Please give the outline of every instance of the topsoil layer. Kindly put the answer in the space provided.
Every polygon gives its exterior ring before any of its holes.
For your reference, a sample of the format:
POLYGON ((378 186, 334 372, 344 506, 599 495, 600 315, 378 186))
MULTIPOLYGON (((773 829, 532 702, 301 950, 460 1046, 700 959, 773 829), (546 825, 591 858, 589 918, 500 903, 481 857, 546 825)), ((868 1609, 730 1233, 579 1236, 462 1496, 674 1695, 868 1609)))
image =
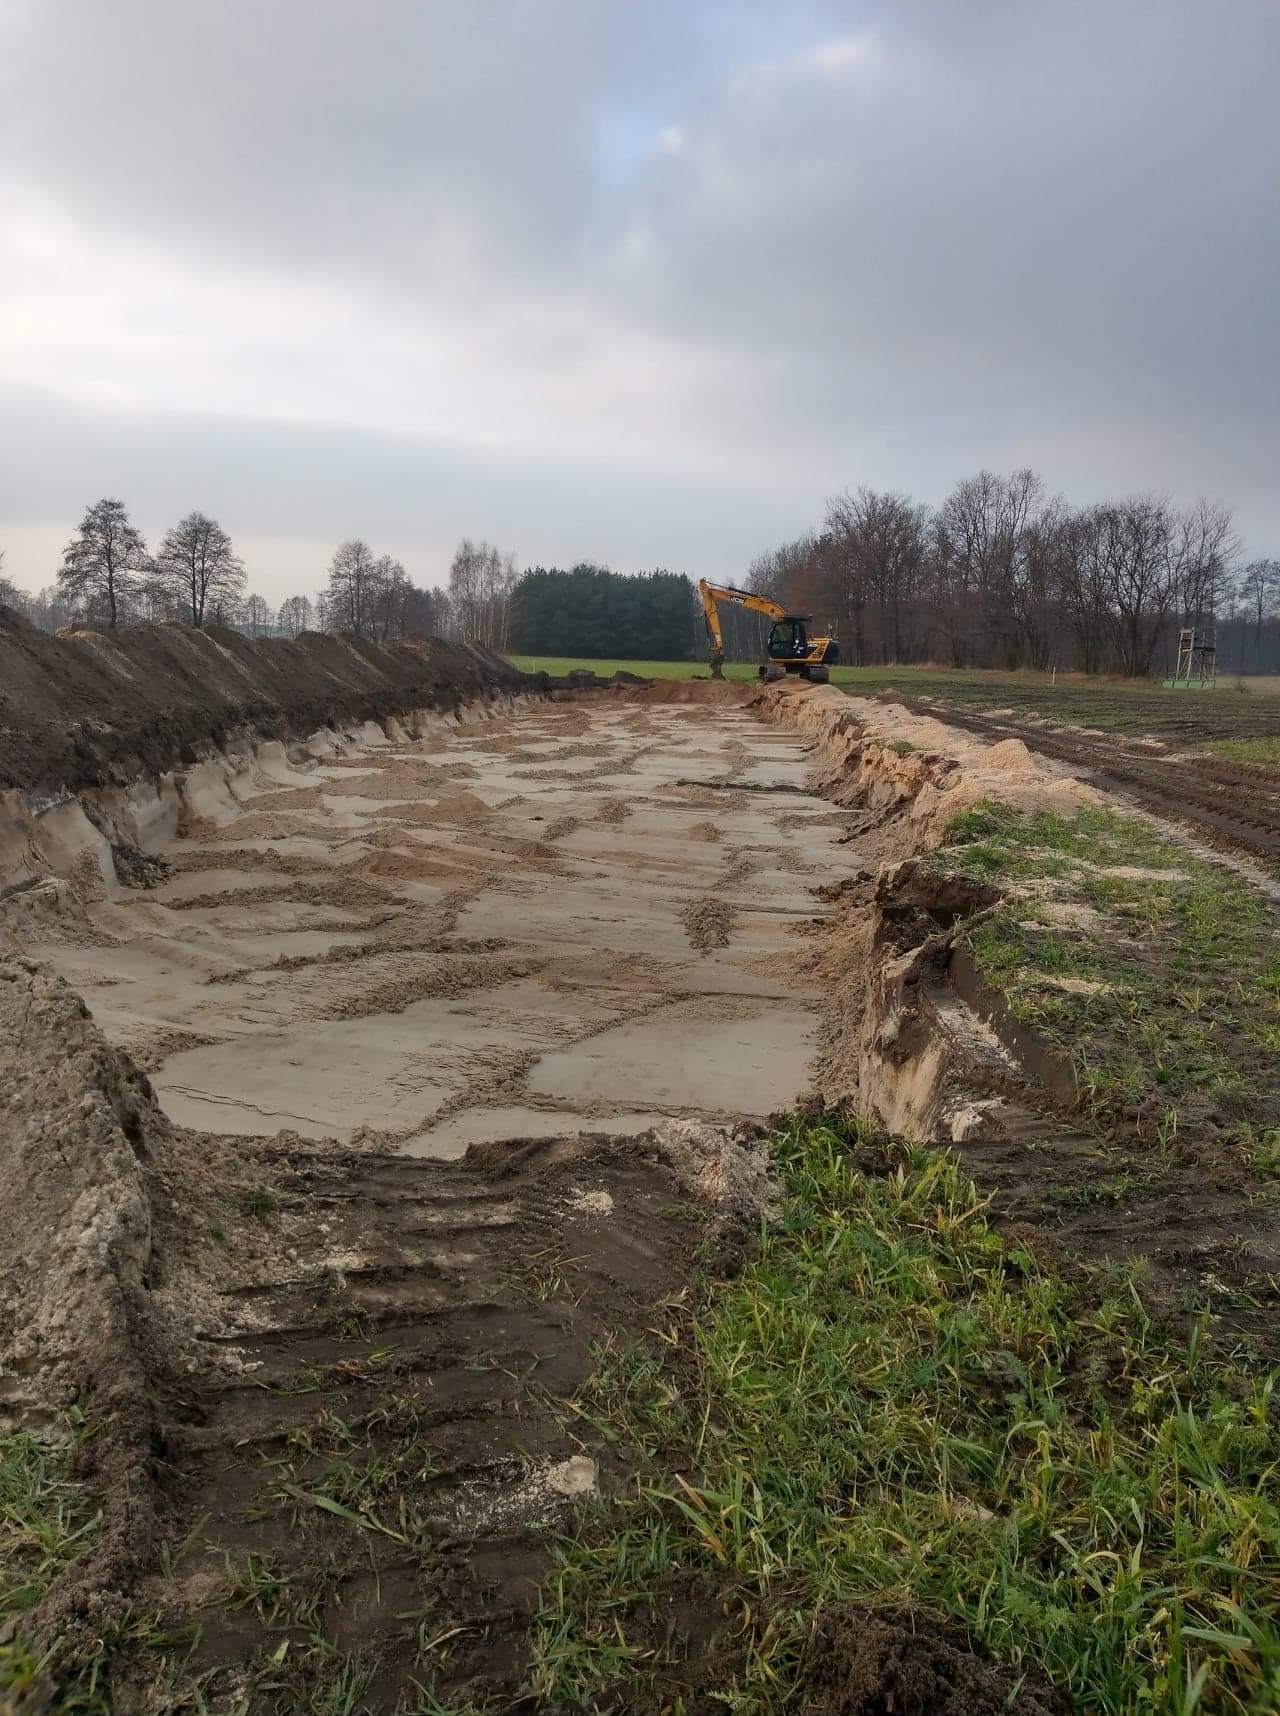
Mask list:
POLYGON ((250 638, 222 627, 199 631, 173 624, 139 626, 111 634, 80 626, 57 636, 40 632, 8 608, 0 607, 0 789, 16 787, 52 794, 131 780, 195 762, 197 755, 246 725, 264 739, 303 736, 326 724, 381 720, 414 708, 452 709, 497 689, 516 690, 524 678, 501 657, 473 646, 451 646, 421 635, 378 645, 356 637, 307 633, 298 639, 250 638))

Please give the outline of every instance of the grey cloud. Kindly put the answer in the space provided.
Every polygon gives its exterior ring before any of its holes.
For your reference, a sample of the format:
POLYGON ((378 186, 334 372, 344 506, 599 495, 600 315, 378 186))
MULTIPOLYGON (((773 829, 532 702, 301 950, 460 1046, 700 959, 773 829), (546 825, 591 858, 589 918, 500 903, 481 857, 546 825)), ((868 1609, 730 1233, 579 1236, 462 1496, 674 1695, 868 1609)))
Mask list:
MULTIPOLYGON (((269 537, 283 530, 299 541, 287 574, 270 565, 249 565, 254 584, 277 601, 299 585, 294 567, 313 566, 306 588, 317 585, 335 540, 356 532, 401 555, 418 581, 443 582, 455 538, 465 532, 519 545, 526 561, 608 560, 620 569, 741 570, 763 542, 802 528, 806 516, 777 495, 752 488, 688 482, 677 476, 639 474, 607 463, 569 468, 553 458, 530 459, 324 426, 307 427, 197 414, 113 417, 71 408, 51 398, 0 389, 0 420, 25 425, 0 474, 0 517, 64 528, 68 536, 86 500, 104 492, 124 496, 139 524, 153 537, 196 504, 219 517, 237 537, 269 537)), ((54 563, 25 569, 32 586, 52 580, 54 563)))
POLYGON ((466 448, 445 407, 423 396, 421 437, 253 420, 213 396, 181 423, 155 408, 122 425, 68 401, 83 377, 53 369, 8 418, 25 471, 6 508, 18 522, 54 505, 113 486, 166 514, 196 501, 260 531, 301 532, 315 516, 378 536, 430 505, 439 532, 500 534, 527 554, 593 552, 628 566, 652 560, 732 572, 772 535, 809 523, 829 490, 865 479, 934 497, 978 465, 1032 461, 1075 499, 1153 485, 1236 501, 1247 548, 1275 553, 1280 537, 1274 283, 1280 274, 1280 7, 1272 0, 1086 0, 1033 6, 1022 0, 813 0, 791 7, 723 0, 491 0, 488 4, 282 0, 198 6, 163 0, 13 0, 0 17, 0 183, 47 198, 118 253, 143 243, 196 270, 213 260, 245 271, 243 325, 253 329, 253 278, 339 283, 354 307, 343 375, 359 375, 361 331, 390 315, 445 333, 491 319, 486 353, 523 357, 513 391, 601 373, 589 420, 599 460, 558 454, 554 408, 543 441, 497 457, 466 448), (771 485, 696 480, 662 427, 682 415, 707 436, 747 437, 771 485), (645 441, 605 359, 656 337, 665 353, 645 441), (59 416, 63 471, 36 469, 42 413, 59 416), (750 377, 749 413, 726 376, 750 377))

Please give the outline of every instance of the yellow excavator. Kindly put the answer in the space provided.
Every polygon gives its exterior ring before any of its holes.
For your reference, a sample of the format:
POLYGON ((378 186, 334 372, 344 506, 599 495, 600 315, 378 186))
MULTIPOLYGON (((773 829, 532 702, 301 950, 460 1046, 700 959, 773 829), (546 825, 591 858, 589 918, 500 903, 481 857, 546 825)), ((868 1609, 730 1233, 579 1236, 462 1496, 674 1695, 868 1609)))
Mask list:
POLYGON ((766 597, 730 586, 721 586, 701 578, 698 585, 710 646, 710 662, 713 679, 723 679, 724 645, 717 604, 724 601, 764 614, 774 621, 758 673, 763 680, 775 680, 791 673, 818 683, 828 681, 830 667, 839 661, 839 642, 832 636, 809 636, 807 629, 812 617, 787 613, 780 605, 766 597))

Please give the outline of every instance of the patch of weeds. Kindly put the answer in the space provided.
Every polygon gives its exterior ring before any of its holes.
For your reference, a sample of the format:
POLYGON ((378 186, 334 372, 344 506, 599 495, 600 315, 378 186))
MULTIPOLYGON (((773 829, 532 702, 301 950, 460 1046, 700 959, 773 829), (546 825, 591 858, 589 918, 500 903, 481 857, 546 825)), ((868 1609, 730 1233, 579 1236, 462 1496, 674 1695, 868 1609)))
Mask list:
POLYGON ((471 1699, 464 1703, 443 1702, 418 1684, 414 1682, 414 1702, 406 1707, 406 1716, 487 1716, 486 1710, 471 1699))
POLYGON ((511 1271, 508 1281, 512 1289, 526 1303, 545 1303, 567 1293, 569 1288, 569 1271, 578 1260, 568 1256, 557 1248, 551 1247, 532 1252, 511 1271))
POLYGON ((1239 1141, 1247 1163, 1254 1174, 1263 1179, 1280 1181, 1280 1126, 1256 1131, 1249 1125, 1241 1128, 1239 1141))
POLYGON ((89 1549, 98 1527, 98 1517, 90 1497, 72 1475, 75 1458, 87 1430, 79 1413, 71 1412, 58 1433, 41 1435, 18 1429, 0 1434, 0 1708, 39 1707, 30 1701, 55 1697, 58 1711, 93 1716, 109 1709, 96 1660, 65 1663, 58 1648, 37 1654, 24 1637, 23 1621, 37 1606, 61 1573, 89 1549))
POLYGON ((1096 1181, 1088 1181, 1069 1186, 1057 1185, 1046 1188, 1046 1196, 1061 1206, 1082 1208, 1097 1205, 1125 1205, 1159 1181, 1160 1175, 1140 1174, 1126 1170, 1096 1181))
POLYGON ((371 1689, 375 1678, 375 1669, 352 1655, 342 1659, 322 1678, 313 1695, 309 1709, 317 1716, 356 1716, 357 1712, 372 1712, 373 1707, 366 1702, 366 1696, 371 1689))
POLYGON ((910 742, 902 739, 888 741, 888 748, 900 757, 914 754, 918 748, 910 742))
POLYGON ((1248 764, 1267 765, 1280 765, 1280 736, 1245 738, 1223 738, 1206 742, 1201 749, 1219 757, 1248 764))
POLYGON ((290 1575, 276 1571, 265 1556, 250 1552, 235 1562, 229 1554, 225 1557, 227 1570, 225 1599, 230 1607, 251 1607, 265 1625, 273 1625, 285 1609, 291 1594, 292 1580, 290 1575))
POLYGON ((299 1523, 319 1516, 388 1537, 411 1548, 422 1540, 424 1529, 419 1513, 425 1487, 440 1476, 439 1459, 427 1440, 426 1407, 416 1396, 409 1395, 391 1399, 354 1425, 328 1412, 314 1422, 296 1426, 286 1435, 283 1459, 270 1462, 279 1473, 275 1495, 299 1523))
POLYGON ((242 1194, 237 1205, 243 1214, 261 1222, 280 1208, 280 1199, 271 1189, 263 1187, 255 1187, 242 1194))
POLYGON ((803 1116, 773 1142, 788 1201, 737 1279, 717 1284, 685 1329, 689 1356, 677 1392, 659 1367, 651 1383, 633 1358, 590 1408, 645 1447, 661 1422, 675 1478, 646 1477, 564 1549, 536 1630, 531 1692, 556 1708, 658 1708, 672 1649, 655 1591, 695 1587, 715 1594, 726 1621, 710 1693, 740 1716, 776 1716, 803 1707, 802 1655, 817 1615, 829 1603, 920 1603, 959 1621, 1002 1663, 1047 1674, 1082 1709, 1103 1713, 1243 1713, 1275 1707, 1280 1695, 1280 1497, 1275 1485, 1280 1439, 1271 1378, 1249 1378, 1217 1358, 1169 1344, 1150 1323, 1126 1272, 1070 1284, 1027 1252, 1008 1249, 987 1223, 977 1190, 948 1154, 914 1150, 886 1173, 859 1172, 851 1145, 868 1139, 842 1123, 803 1116))
POLYGON ((320 1635, 314 1634, 304 1641, 281 1640, 249 1672, 249 1684, 242 1684, 227 1702, 207 1703, 203 1698, 189 1708, 199 1713, 226 1712, 226 1716, 253 1716, 257 1711, 271 1712, 273 1716, 380 1716, 384 1706, 371 1698, 376 1678, 376 1664, 357 1655, 340 1653, 320 1635))
POLYGON ((1106 809, 1088 808, 1070 817, 987 801, 953 819, 944 853, 947 864, 982 881, 1009 886, 1010 896, 970 934, 970 945, 983 975, 1004 993, 1014 1014, 1069 1051, 1086 1104, 1097 1111, 1137 1110, 1188 1102, 1219 1107, 1227 1116, 1263 1124, 1274 1106, 1274 1081, 1259 1077, 1259 1056, 1280 1052, 1280 941, 1273 911, 1262 895, 1236 876, 1163 839, 1147 823, 1106 809), (1094 916, 1064 929, 1051 923, 1047 898, 1088 908, 1094 916))

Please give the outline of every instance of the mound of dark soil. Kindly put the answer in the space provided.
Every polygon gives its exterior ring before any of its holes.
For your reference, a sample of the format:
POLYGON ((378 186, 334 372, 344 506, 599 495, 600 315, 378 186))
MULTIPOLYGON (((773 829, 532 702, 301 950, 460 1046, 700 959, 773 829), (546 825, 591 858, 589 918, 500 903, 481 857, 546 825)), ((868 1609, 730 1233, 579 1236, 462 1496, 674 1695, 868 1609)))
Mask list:
POLYGON ((500 656, 472 646, 454 646, 421 636, 378 645, 356 637, 306 634, 296 640, 255 639, 219 627, 201 631, 173 624, 139 626, 111 634, 80 627, 56 636, 40 632, 11 610, 0 606, 0 788, 16 787, 50 793, 123 782, 195 761, 197 753, 246 725, 265 738, 299 738, 328 723, 383 719, 416 708, 455 709, 465 701, 520 687, 525 679, 500 656))
POLYGON ((827 1611, 816 1625, 810 1649, 804 1706, 806 1716, 1065 1716, 1070 1704, 1054 1691, 991 1663, 972 1649, 962 1632, 921 1611, 891 1609, 869 1610, 844 1605, 827 1611))

